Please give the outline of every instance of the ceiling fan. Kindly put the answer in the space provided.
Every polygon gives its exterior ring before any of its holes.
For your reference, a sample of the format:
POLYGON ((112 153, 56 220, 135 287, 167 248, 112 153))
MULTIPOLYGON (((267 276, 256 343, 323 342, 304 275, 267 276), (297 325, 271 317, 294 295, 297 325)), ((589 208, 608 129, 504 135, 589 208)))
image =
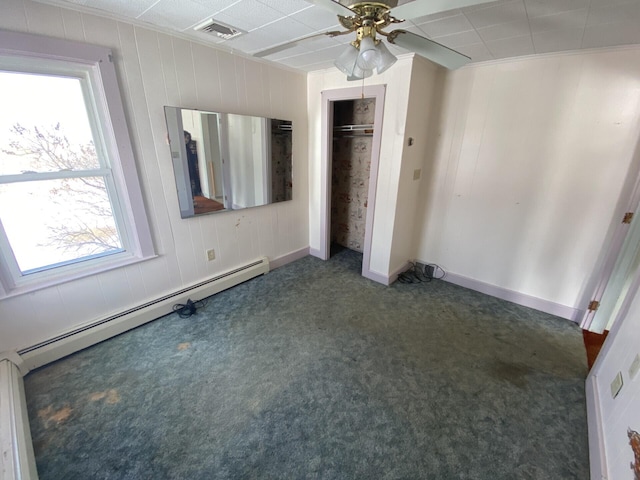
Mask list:
POLYGON ((397 59, 377 36, 385 37, 388 42, 419 54, 449 69, 459 68, 472 60, 469 57, 429 39, 405 30, 397 29, 388 32, 383 30, 390 25, 404 22, 404 21, 440 12, 477 4, 488 3, 495 0, 417 0, 398 6, 398 0, 361 1, 355 0, 341 0, 345 2, 352 2, 347 5, 333 0, 306 0, 309 2, 333 12, 338 16, 338 21, 346 31, 330 31, 309 36, 258 52, 253 56, 264 57, 285 50, 305 41, 322 36, 334 37, 355 32, 357 37, 336 60, 334 65, 347 75, 347 80, 357 80, 371 76, 374 70, 379 74, 388 69, 397 59))

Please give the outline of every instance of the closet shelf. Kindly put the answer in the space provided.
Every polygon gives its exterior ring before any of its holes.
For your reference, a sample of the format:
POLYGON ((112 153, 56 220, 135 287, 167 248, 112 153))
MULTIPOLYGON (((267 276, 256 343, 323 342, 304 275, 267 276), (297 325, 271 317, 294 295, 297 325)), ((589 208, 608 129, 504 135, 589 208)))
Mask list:
POLYGON ((351 124, 349 125, 342 125, 334 126, 333 130, 335 135, 340 137, 363 136, 373 136, 374 126, 373 124, 351 124))

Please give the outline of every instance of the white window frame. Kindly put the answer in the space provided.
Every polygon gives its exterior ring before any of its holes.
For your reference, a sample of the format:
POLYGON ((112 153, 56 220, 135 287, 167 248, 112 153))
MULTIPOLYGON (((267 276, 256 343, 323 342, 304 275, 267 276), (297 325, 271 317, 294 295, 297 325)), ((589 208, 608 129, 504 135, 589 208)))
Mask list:
POLYGON ((0 31, 0 70, 60 75, 70 71, 70 76, 81 77, 89 89, 85 102, 93 108, 90 120, 96 141, 96 150, 103 149, 105 167, 110 171, 105 179, 111 186, 113 212, 123 245, 123 251, 64 265, 21 276, 6 238, 0 239, 0 299, 14 296, 74 280, 155 257, 155 253, 123 107, 111 50, 104 47, 23 33, 0 31), (33 60, 37 60, 36 68, 33 60))

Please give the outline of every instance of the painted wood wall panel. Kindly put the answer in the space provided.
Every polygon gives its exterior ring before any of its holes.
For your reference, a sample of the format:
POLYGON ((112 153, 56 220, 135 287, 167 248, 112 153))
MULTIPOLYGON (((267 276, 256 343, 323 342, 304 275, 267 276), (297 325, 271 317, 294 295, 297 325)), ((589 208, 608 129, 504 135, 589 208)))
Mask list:
POLYGON ((127 120, 158 257, 148 261, 93 277, 1 301, 0 308, 0 351, 24 348, 76 327, 139 304, 264 256, 275 258, 308 247, 308 185, 306 159, 307 146, 306 117, 306 75, 278 68, 126 23, 23 0, 6 0, 1 3, 0 28, 35 33, 48 33, 54 36, 107 46, 113 50, 127 120), (167 145, 163 109, 167 105, 267 116, 273 111, 294 122, 294 201, 281 204, 184 220, 180 218, 169 149, 167 145), (279 83, 273 98, 279 104, 273 105, 269 88, 274 79, 279 83), (216 260, 206 262, 206 248, 215 248, 216 260), (270 232, 265 239, 259 238, 262 232, 270 232), (220 88, 224 84, 225 99, 220 88))
POLYGON ((626 48, 613 50, 522 59, 470 66, 448 74, 444 87, 444 101, 439 142, 435 156, 425 161, 426 169, 433 169, 433 177, 424 180, 421 202, 426 206, 417 219, 417 259, 440 264, 446 270, 475 280, 574 308, 585 308, 581 303, 608 236, 618 200, 633 161, 640 128, 640 48, 626 48))
POLYGON ((630 293, 632 302, 628 312, 612 329, 590 374, 597 385, 599 395, 597 399, 601 409, 603 442, 604 449, 601 453, 606 460, 607 469, 605 478, 613 479, 634 478, 630 465, 635 461, 627 433, 628 428, 640 433, 640 374, 631 379, 628 371, 636 354, 640 354, 640 290, 630 293), (611 395, 610 384, 618 372, 622 373, 624 385, 615 399, 611 395))

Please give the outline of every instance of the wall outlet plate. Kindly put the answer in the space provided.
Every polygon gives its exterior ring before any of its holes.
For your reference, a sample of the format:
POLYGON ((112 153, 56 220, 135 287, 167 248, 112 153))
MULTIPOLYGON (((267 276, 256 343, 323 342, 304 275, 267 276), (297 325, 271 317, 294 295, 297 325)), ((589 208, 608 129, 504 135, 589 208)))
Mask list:
POLYGON ((623 386, 623 380, 622 373, 618 372, 611 383, 610 388, 611 386, 611 394, 613 398, 616 398, 623 386))
POLYGON ((212 261, 215 260, 215 250, 213 249, 210 249, 206 250, 207 259, 208 261, 212 261))

